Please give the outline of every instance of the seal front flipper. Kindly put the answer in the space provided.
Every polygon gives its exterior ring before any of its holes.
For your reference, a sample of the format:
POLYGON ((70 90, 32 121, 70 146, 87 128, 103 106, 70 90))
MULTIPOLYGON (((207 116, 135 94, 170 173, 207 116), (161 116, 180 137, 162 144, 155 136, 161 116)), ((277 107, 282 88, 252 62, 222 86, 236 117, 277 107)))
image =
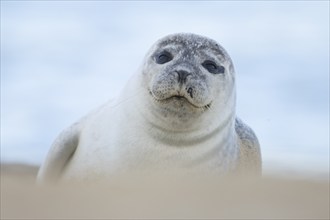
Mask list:
POLYGON ((235 124, 235 130, 238 136, 240 148, 240 157, 238 171, 247 174, 260 176, 262 173, 262 161, 259 142, 253 130, 240 119, 236 117, 235 124))
POLYGON ((60 134, 56 139, 50 149, 46 158, 44 162, 40 168, 38 173, 37 180, 39 183, 50 182, 55 182, 60 179, 62 173, 77 148, 79 142, 79 138, 81 127, 81 123, 76 123, 71 126, 60 133, 60 134))

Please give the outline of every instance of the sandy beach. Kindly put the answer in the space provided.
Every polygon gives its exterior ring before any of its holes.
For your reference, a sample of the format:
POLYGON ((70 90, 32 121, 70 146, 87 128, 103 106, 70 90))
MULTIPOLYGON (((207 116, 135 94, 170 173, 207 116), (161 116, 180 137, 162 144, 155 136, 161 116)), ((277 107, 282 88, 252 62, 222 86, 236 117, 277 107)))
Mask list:
POLYGON ((151 177, 143 180, 129 177, 121 178, 111 181, 95 184, 65 184, 50 186, 36 186, 35 177, 38 168, 25 165, 1 164, 1 219, 119 219, 161 219, 176 219, 180 218, 191 219, 318 219, 329 219, 329 180, 279 178, 267 176, 259 179, 251 178, 232 178, 228 179, 218 178, 208 178, 204 180, 186 179, 182 178, 174 179, 169 179, 161 177, 151 177))

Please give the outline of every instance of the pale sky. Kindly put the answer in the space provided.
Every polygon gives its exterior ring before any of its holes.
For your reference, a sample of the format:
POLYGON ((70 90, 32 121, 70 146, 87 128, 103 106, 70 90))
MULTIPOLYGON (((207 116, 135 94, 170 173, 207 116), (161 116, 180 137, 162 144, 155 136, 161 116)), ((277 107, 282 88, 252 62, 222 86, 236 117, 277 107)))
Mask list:
POLYGON ((168 34, 179 32, 190 32, 207 36, 216 40, 230 53, 235 66, 237 77, 237 114, 254 129, 261 144, 265 172, 308 172, 316 174, 329 174, 329 1, 235 1, 231 2, 221 1, 142 2, 96 1, 1 1, 1 162, 24 162, 38 164, 42 162, 52 142, 61 130, 117 94, 130 76, 136 71, 149 47, 158 39, 168 34))

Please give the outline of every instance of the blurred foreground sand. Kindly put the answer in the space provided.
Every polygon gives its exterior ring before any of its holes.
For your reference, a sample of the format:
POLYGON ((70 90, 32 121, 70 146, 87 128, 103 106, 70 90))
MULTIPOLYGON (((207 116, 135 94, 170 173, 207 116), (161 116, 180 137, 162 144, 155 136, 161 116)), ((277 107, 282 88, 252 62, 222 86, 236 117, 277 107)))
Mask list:
POLYGON ((245 178, 232 178, 228 179, 214 178, 208 178, 201 181, 183 178, 171 179, 152 177, 142 180, 134 178, 120 178, 104 183, 84 185, 70 184, 54 186, 36 186, 34 180, 37 171, 37 167, 32 167, 16 165, 1 165, 1 219, 67 219, 74 218, 78 219, 117 218, 134 218, 147 219, 167 218, 205 219, 209 218, 222 219, 273 219, 277 218, 286 219, 329 219, 329 180, 298 180, 269 177, 259 179, 245 178))

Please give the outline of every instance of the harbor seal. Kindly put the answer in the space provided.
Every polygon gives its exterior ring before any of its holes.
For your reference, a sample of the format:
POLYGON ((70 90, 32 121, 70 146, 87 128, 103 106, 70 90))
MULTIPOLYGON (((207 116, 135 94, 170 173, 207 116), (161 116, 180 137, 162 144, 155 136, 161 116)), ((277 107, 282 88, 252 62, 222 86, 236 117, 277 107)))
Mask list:
POLYGON ((220 175, 244 171, 259 174, 261 173, 261 158, 258 140, 254 132, 237 117, 235 111, 236 96, 234 67, 230 57, 223 47, 213 40, 200 35, 185 33, 180 33, 167 36, 159 40, 151 47, 138 71, 132 77, 117 98, 94 111, 61 133, 52 146, 38 173, 38 178, 40 182, 68 179, 82 180, 110 178, 115 175, 131 172, 151 172, 164 173, 174 171, 185 173, 213 173, 220 175))

